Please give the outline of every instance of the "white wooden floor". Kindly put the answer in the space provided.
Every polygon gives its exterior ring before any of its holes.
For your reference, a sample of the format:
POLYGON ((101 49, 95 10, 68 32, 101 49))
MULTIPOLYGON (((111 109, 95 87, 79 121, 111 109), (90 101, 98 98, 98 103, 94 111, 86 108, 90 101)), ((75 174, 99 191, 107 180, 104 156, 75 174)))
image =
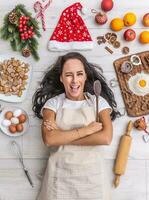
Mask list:
MULTIPOLYGON (((42 141, 40 130, 41 121, 37 119, 33 116, 31 99, 39 81, 40 81, 43 73, 48 66, 53 63, 57 56, 64 53, 52 53, 47 50, 47 45, 48 39, 51 35, 63 9, 77 1, 73 0, 54 0, 46 12, 46 17, 47 31, 43 32, 41 28, 42 37, 39 40, 40 43, 39 52, 41 58, 39 62, 35 62, 31 57, 27 60, 33 67, 33 75, 27 99, 23 103, 19 103, 18 106, 22 107, 29 113, 30 119, 30 129, 24 136, 14 139, 20 144, 25 162, 31 173, 35 187, 33 188, 30 186, 26 178, 19 162, 13 153, 10 148, 10 142, 13 138, 7 136, 0 132, 0 200, 35 200, 41 184, 41 178, 44 172, 49 154, 49 149, 45 147, 42 141)), ((126 0, 114 0, 114 9, 108 13, 109 20, 107 24, 103 26, 99 26, 94 23, 94 16, 85 16, 84 19, 95 42, 94 50, 90 51, 82 52, 89 60, 102 66, 107 80, 116 77, 113 65, 114 60, 123 56, 120 49, 114 50, 114 54, 110 55, 104 48, 104 44, 100 46, 96 44, 96 37, 110 31, 109 26, 110 20, 115 17, 123 17, 126 12, 135 12, 137 16, 137 22, 133 27, 136 31, 138 36, 143 29, 145 29, 141 23, 142 16, 149 11, 149 4, 148 0, 132 0, 134 1, 126 0)), ((132 134, 133 140, 127 168, 125 175, 121 177, 121 181, 120 186, 116 189, 112 188, 112 196, 113 200, 149 200, 149 143, 144 143, 142 139, 143 133, 139 133, 134 129, 132 134)), ((114 130, 114 135, 112 144, 104 149, 105 153, 106 162, 111 182, 111 186, 114 177, 112 170, 116 152, 120 136, 125 132, 126 123, 131 119, 126 115, 113 122, 114 130)), ((32 0, 0 0, 0 27, 2 24, 4 15, 9 11, 13 9, 16 4, 21 3, 25 4, 28 10, 32 12, 34 17, 33 4, 36 2, 32 0)), ((127 43, 123 41, 122 36, 123 30, 117 33, 122 46, 129 46, 130 50, 130 54, 139 52, 145 50, 149 50, 149 45, 140 45, 137 39, 133 42, 127 43)), ((0 55, 7 54, 14 56, 19 55, 19 53, 13 52, 10 47, 8 42, 0 40, 0 55)), ((82 0, 81 2, 86 6, 98 10, 99 6, 100 0, 82 0)), ((121 110, 124 106, 119 87, 113 88, 118 105, 121 110)), ((11 104, 0 101, 1 105, 9 105, 11 104)))

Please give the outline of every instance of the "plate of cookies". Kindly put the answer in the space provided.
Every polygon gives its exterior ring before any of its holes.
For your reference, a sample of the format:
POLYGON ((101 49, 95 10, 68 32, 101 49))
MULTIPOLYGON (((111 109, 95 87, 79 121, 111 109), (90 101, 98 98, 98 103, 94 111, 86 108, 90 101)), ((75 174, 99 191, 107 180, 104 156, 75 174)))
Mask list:
POLYGON ((22 102, 25 98, 26 97, 29 86, 31 80, 31 76, 32 70, 31 65, 25 61, 26 60, 20 57, 11 57, 7 55, 4 56, 0 55, 0 100, 6 101, 9 102, 22 102))
POLYGON ((20 136, 27 132, 29 128, 29 118, 27 113, 22 108, 16 107, 5 107, 0 114, 0 128, 3 133, 9 136, 14 137, 20 136))

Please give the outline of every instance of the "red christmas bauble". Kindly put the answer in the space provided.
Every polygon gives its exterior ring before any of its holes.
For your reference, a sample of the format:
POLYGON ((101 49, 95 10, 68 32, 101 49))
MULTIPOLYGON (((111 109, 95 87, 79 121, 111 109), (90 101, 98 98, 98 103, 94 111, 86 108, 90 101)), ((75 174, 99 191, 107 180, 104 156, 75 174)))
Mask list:
POLYGON ((102 0, 101 5, 101 9, 106 12, 111 10, 113 7, 113 1, 111 0, 102 0))
POLYGON ((106 14, 102 12, 99 12, 97 15, 96 13, 95 20, 99 25, 102 25, 106 23, 108 19, 106 14))

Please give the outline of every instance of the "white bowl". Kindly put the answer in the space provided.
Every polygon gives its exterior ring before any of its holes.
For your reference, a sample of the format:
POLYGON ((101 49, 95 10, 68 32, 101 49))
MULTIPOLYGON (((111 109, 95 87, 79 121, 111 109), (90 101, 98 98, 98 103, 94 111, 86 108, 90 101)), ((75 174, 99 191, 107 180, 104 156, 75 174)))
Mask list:
POLYGON ((12 106, 10 107, 5 107, 0 114, 0 128, 3 133, 7 135, 12 137, 16 137, 21 136, 28 131, 29 127, 29 118, 27 113, 21 108, 12 106), (22 110, 22 114, 25 114, 27 118, 25 122, 23 124, 24 130, 21 132, 11 133, 9 130, 9 128, 2 125, 3 120, 7 118, 5 118, 5 113, 8 111, 14 112, 16 109, 20 109, 22 110))

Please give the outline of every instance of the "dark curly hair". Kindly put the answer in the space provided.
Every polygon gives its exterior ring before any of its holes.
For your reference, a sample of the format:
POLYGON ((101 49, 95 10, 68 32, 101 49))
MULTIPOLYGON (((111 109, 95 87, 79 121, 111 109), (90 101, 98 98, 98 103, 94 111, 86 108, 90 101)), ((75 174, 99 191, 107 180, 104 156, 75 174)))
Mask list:
POLYGON ((99 80, 101 84, 102 89, 101 92, 101 96, 106 99, 109 104, 112 108, 111 119, 113 120, 120 114, 117 110, 117 105, 112 91, 108 86, 104 77, 102 74, 102 69, 98 66, 94 64, 88 62, 86 58, 84 56, 77 52, 71 52, 59 57, 58 58, 54 65, 50 66, 44 76, 40 84, 40 88, 38 88, 33 97, 33 108, 32 108, 35 114, 38 118, 42 119, 41 112, 41 110, 46 101, 51 98, 55 96, 65 92, 64 86, 63 85, 60 81, 60 77, 62 73, 64 64, 67 60, 72 59, 77 59, 81 61, 83 63, 85 71, 87 75, 87 79, 85 83, 84 90, 84 92, 87 92, 91 94, 94 94, 93 85, 95 80, 99 80))

